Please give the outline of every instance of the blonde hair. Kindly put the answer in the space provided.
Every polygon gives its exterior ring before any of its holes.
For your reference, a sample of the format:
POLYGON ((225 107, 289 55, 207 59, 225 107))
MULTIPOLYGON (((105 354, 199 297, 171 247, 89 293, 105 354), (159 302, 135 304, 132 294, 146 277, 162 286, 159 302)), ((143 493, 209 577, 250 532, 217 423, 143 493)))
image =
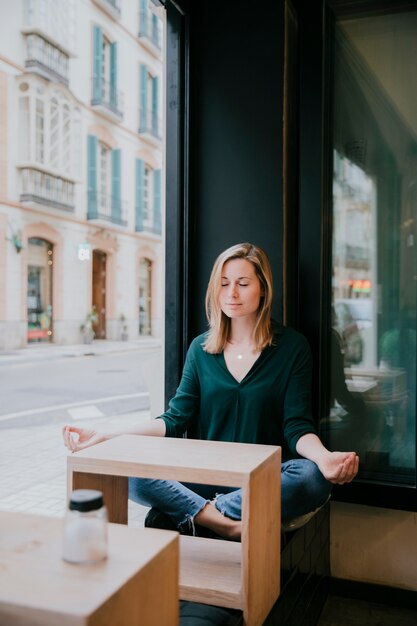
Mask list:
POLYGON ((254 341, 257 349, 261 350, 272 344, 273 336, 271 321, 271 312, 273 296, 272 273, 268 257, 264 250, 249 243, 240 243, 225 250, 217 257, 212 270, 206 294, 206 313, 209 324, 209 330, 203 347, 206 352, 213 354, 217 354, 223 351, 230 336, 231 324, 230 318, 225 315, 221 309, 219 299, 222 273, 225 263, 233 259, 243 259, 249 261, 253 266, 261 285, 262 291, 254 333, 254 341))

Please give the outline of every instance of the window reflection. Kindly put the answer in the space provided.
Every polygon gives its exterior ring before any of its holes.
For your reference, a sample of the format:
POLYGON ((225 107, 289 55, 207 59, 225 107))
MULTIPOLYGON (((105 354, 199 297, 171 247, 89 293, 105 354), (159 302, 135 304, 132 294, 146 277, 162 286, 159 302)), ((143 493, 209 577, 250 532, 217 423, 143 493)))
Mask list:
POLYGON ((417 52, 417 13, 402 13, 341 21, 336 26, 334 104, 333 242, 332 255, 331 402, 330 414, 323 421, 323 433, 332 449, 356 449, 361 455, 361 478, 414 485, 416 460, 416 292, 417 271, 415 246, 417 193, 417 112, 414 105, 417 96, 413 60, 417 52))

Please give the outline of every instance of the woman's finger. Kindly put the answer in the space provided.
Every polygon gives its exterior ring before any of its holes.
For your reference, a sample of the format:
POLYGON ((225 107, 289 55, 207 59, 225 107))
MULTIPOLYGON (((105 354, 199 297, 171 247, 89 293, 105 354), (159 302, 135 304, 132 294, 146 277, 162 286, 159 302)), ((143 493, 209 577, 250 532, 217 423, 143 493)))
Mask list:
POLYGON ((63 434, 64 442, 65 446, 70 449, 70 428, 69 426, 65 426, 63 430, 63 434))
POLYGON ((350 482, 353 480, 357 473, 358 463, 358 456, 355 454, 353 454, 344 462, 342 470, 339 476, 339 484, 342 484, 350 482))

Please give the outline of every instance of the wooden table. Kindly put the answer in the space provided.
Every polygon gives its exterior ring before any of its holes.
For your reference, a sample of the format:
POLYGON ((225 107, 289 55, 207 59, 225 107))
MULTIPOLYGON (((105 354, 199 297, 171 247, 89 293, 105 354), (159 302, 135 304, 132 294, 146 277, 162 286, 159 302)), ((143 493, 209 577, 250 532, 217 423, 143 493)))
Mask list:
POLYGON ((178 591, 178 535, 167 531, 128 528, 117 524, 109 524, 109 557, 96 565, 76 565, 65 562, 61 559, 63 520, 19 513, 0 513, 0 625, 7 626, 177 626, 179 618, 178 591))
POLYGON ((124 435, 68 456, 68 488, 97 488, 102 490, 112 521, 127 523, 128 477, 143 477, 175 480, 242 488, 242 543, 190 537, 180 537, 180 598, 220 606, 242 609, 246 624, 251 626, 263 623, 279 594, 280 584, 280 504, 281 448, 273 446, 155 437, 124 435))

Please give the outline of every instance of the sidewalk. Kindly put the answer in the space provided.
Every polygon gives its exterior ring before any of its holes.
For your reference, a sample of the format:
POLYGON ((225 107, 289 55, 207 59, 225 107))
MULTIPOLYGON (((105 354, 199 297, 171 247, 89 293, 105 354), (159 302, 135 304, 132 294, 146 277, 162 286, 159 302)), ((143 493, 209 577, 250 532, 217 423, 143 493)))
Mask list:
POLYGON ((101 354, 106 354, 118 352, 141 350, 157 350, 162 349, 162 340, 159 338, 145 337, 139 339, 128 341, 95 340, 90 344, 81 344, 63 345, 36 343, 27 345, 27 347, 10 351, 0 351, 0 367, 5 366, 17 365, 45 360, 52 360, 65 357, 94 356, 101 354))
MULTIPOLYGON (((65 514, 67 498, 66 471, 66 461, 69 453, 63 445, 61 431, 63 424, 54 423, 33 428, 9 428, 1 431, 0 444, 0 511, 15 511, 59 517, 65 514)), ((149 410, 117 416, 117 426, 128 428, 150 418, 149 410)), ((129 523, 143 526, 143 519, 147 509, 129 502, 129 523)), ((83 420, 83 426, 102 429, 115 422, 113 417, 103 419, 83 420)))
MULTIPOLYGON (((66 468, 67 451, 62 442, 61 430, 64 423, 54 420, 50 423, 29 427, 22 427, 12 422, 10 426, 1 430, 0 445, 0 511, 17 511, 59 517, 64 515, 67 501, 66 468)), ((131 350, 144 350, 158 353, 163 347, 160 339, 146 338, 128 342, 97 340, 90 344, 80 344, 68 346, 46 345, 32 345, 24 349, 0 353, 0 367, 15 367, 39 361, 78 356, 86 356, 120 352, 131 350)), ((150 410, 140 410, 124 414, 91 419, 83 419, 82 426, 88 428, 103 429, 117 422, 118 427, 131 428, 142 421, 150 419, 150 410)), ((143 519, 147 509, 129 502, 129 523, 143 526, 143 519)))

